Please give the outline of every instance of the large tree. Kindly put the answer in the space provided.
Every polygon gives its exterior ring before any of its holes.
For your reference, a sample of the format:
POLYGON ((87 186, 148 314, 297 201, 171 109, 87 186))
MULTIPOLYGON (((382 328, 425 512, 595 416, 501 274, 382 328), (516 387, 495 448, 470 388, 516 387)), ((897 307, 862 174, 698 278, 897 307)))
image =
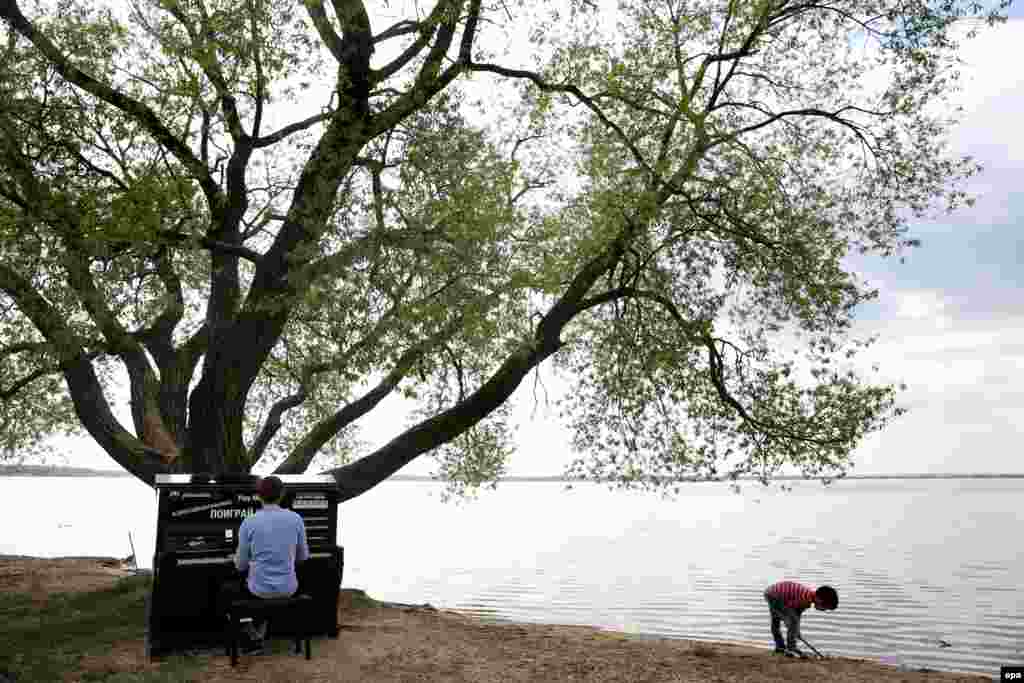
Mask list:
POLYGON ((27 449, 59 431, 83 428, 114 460, 148 484, 158 472, 245 472, 262 462, 281 474, 305 472, 325 453, 345 498, 363 493, 424 453, 436 455, 448 480, 471 485, 496 478, 511 453, 507 401, 528 375, 552 357, 572 383, 564 407, 580 457, 570 471, 626 484, 659 482, 675 476, 755 473, 767 477, 789 463, 807 474, 842 474, 858 441, 897 413, 892 386, 871 384, 854 371, 850 360, 865 342, 851 334, 854 308, 875 293, 851 273, 847 256, 856 251, 892 255, 910 243, 907 220, 964 202, 959 183, 977 168, 948 154, 943 141, 951 123, 943 98, 955 87, 957 20, 981 9, 951 0, 637 0, 615 9, 586 2, 486 7, 480 0, 440 0, 424 11, 415 3, 367 7, 363 0, 133 0, 106 8, 72 0, 27 7, 0 0, 7 29, 0 59, 0 429, 7 453, 27 449), (373 453, 361 453, 355 426, 395 391, 415 402, 418 419, 373 453), (531 49, 530 65, 490 48, 507 34, 531 49), (121 425, 112 406, 119 383, 130 388, 131 426, 121 425), (484 83, 497 95, 476 104, 470 95, 484 83))

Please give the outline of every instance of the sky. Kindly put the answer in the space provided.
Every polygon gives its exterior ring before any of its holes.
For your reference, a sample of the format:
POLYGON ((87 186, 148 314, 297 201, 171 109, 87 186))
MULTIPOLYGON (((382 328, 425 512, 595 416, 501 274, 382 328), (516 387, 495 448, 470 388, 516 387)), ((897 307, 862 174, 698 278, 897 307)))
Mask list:
MULTIPOLYGON (((1019 16, 965 44, 961 54, 966 64, 963 103, 966 118, 952 136, 953 149, 981 160, 985 169, 971 181, 969 189, 978 195, 976 205, 939 220, 917 223, 912 227, 923 246, 909 252, 905 261, 862 261, 863 275, 880 290, 880 297, 862 316, 862 326, 881 337, 871 354, 888 378, 905 381, 909 387, 901 399, 911 412, 879 434, 873 435, 856 454, 857 469, 866 472, 933 472, 1024 471, 1024 298, 1024 138, 1020 134, 1019 117, 1024 108, 1024 73, 1006 66, 1024 42, 1024 18, 1019 16)), ((1016 7, 1014 15, 1024 14, 1024 8, 1016 7)))
MULTIPOLYGON (((908 253, 905 261, 875 259, 856 262, 862 276, 881 291, 878 300, 862 310, 858 330, 880 337, 868 357, 880 365, 882 379, 907 383, 899 401, 910 412, 864 442, 854 455, 854 474, 993 472, 1024 472, 1024 289, 1024 140, 1019 123, 1024 107, 1024 71, 1010 66, 1024 47, 1024 3, 1017 3, 1007 24, 986 30, 962 47, 964 88, 960 101, 967 114, 950 139, 955 151, 975 156, 985 167, 969 186, 978 196, 976 205, 939 220, 913 223, 913 234, 924 244, 908 253)), ((533 403, 534 386, 531 378, 517 393, 518 451, 511 461, 508 475, 559 475, 572 458, 568 433, 560 427, 552 408, 533 403)), ((117 467, 91 440, 67 442, 68 465, 107 468, 117 467)), ((383 403, 363 435, 375 445, 395 436, 396 406, 383 403)), ((402 473, 429 474, 435 465, 428 456, 409 465, 402 473)))

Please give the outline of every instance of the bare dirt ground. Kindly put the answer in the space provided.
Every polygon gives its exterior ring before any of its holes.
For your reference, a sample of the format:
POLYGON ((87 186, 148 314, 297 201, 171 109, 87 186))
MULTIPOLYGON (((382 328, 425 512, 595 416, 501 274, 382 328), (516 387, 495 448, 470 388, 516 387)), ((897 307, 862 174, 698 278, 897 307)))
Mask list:
MULTIPOLYGON (((291 653, 289 641, 273 641, 264 655, 243 657, 235 670, 219 651, 200 656, 204 680, 213 683, 244 681, 287 683, 353 682, 376 683, 431 681, 486 683, 537 682, 655 682, 676 683, 764 681, 879 683, 938 681, 988 682, 986 677, 933 672, 906 671, 866 661, 837 658, 822 660, 797 660, 778 657, 760 648, 672 639, 639 639, 586 627, 488 623, 453 612, 413 607, 355 607, 346 593, 338 608, 342 631, 337 639, 314 639, 312 661, 291 653)), ((0 560, 0 591, 27 591, 41 595, 50 590, 92 590, 111 585, 128 572, 105 560, 0 560)), ((161 664, 147 661, 142 638, 123 642, 103 654, 85 658, 79 672, 69 672, 69 683, 94 672, 135 672, 160 669, 161 664)))
POLYGON ((0 556, 0 593, 16 592, 29 594, 43 601, 52 592, 76 592, 96 590, 112 587, 122 578, 133 573, 118 559, 93 557, 44 559, 15 556, 0 556))

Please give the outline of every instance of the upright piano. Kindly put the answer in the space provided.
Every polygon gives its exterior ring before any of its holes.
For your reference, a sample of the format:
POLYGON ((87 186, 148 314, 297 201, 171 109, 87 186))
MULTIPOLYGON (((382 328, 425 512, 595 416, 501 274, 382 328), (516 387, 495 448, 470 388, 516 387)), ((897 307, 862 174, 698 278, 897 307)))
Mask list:
MULTIPOLYGON (((147 609, 147 652, 151 657, 194 648, 214 646, 223 642, 223 618, 217 611, 217 599, 223 582, 242 578, 234 564, 239 528, 243 519, 255 513, 261 505, 254 493, 260 477, 248 475, 214 478, 194 475, 156 475, 158 507, 153 583, 147 609)), ((297 566, 299 590, 314 599, 313 632, 331 637, 338 635, 337 606, 343 569, 343 548, 337 545, 337 515, 338 495, 336 482, 329 476, 283 475, 284 493, 281 506, 293 510, 303 518, 311 557, 297 566)))

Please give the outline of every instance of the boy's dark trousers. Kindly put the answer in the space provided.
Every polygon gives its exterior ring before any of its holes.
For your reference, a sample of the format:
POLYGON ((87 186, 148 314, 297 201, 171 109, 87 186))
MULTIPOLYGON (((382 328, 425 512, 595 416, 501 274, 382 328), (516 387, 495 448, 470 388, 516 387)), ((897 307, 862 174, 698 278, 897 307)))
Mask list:
POLYGON ((771 631, 777 649, 783 649, 796 650, 796 640, 799 636, 799 624, 802 611, 786 607, 783 601, 771 596, 766 592, 763 596, 768 603, 771 614, 771 631), (787 637, 784 644, 781 634, 780 621, 786 621, 787 637))

